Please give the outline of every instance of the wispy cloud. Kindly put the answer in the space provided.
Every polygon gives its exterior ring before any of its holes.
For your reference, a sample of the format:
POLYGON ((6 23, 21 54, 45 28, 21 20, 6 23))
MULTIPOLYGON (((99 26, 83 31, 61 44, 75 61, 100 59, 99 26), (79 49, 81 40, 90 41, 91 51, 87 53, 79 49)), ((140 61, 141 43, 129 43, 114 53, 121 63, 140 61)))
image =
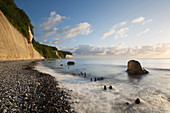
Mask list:
POLYGON ((104 39, 109 36, 114 34, 116 32, 116 28, 126 25, 126 23, 128 22, 124 21, 122 22, 121 22, 117 24, 116 24, 111 28, 113 29, 111 29, 107 32, 106 32, 103 34, 101 39, 104 39))
POLYGON ((51 40, 49 39, 45 39, 43 42, 43 43, 48 44, 54 44, 52 45, 58 44, 64 41, 65 40, 60 40, 57 38, 51 40))
POLYGON ((69 26, 68 26, 60 31, 58 33, 57 31, 56 37, 59 38, 71 38, 76 36, 80 34, 83 35, 87 35, 92 32, 91 27, 90 29, 91 25, 89 23, 85 22, 83 23, 81 23, 74 26, 70 28, 69 26))
POLYGON ((116 32, 114 39, 125 38, 129 35, 125 32, 129 31, 129 28, 125 27, 127 28, 122 28, 116 32))
POLYGON ((146 58, 153 57, 157 57, 166 53, 167 53, 170 48, 170 43, 161 43, 154 45, 144 45, 139 47, 139 46, 132 47, 128 47, 124 44, 126 43, 121 43, 117 45, 114 45, 106 47, 99 46, 87 45, 80 45, 74 48, 70 49, 71 53, 72 51, 75 56, 103 56, 120 57, 118 58, 123 57, 129 58, 132 57, 141 57, 146 58))
MULTIPOLYGON (((126 27, 122 28, 123 26, 127 24, 127 23, 128 22, 124 21, 120 23, 116 24, 107 32, 103 33, 102 37, 101 38, 102 40, 107 38, 109 36, 113 35, 114 39, 117 39, 124 38, 128 37, 128 33, 127 32, 131 29, 129 28, 133 28, 136 27, 131 25, 135 23, 140 23, 140 25, 144 25, 152 23, 152 19, 150 19, 140 16, 142 17, 135 18, 134 20, 130 21, 130 23, 128 25, 132 27, 126 27)), ((137 34, 137 36, 141 36, 141 35, 145 34, 151 30, 148 28, 147 29, 137 34)))
POLYGON ((41 38, 46 38, 52 35, 55 35, 57 33, 58 29, 59 28, 54 28, 50 30, 45 31, 47 30, 44 30, 44 34, 41 35, 40 38, 43 37, 41 38))
POLYGON ((114 29, 115 29, 122 26, 126 25, 127 23, 128 22, 124 21, 119 23, 114 25, 113 28, 114 29))
POLYGON ((165 31, 161 30, 157 33, 163 33, 165 31))
POLYGON ((62 21, 60 20, 67 18, 65 16, 61 16, 61 15, 55 13, 57 12, 53 11, 50 13, 50 17, 49 17, 44 21, 42 25, 44 30, 47 31, 51 30, 52 29, 62 21))
POLYGON ((152 19, 148 19, 144 21, 143 21, 142 25, 144 25, 152 23, 153 20, 152 19))
POLYGON ((148 28, 143 31, 137 34, 137 36, 140 36, 145 34, 149 32, 151 30, 148 28))
POLYGON ((115 29, 111 29, 110 31, 106 32, 102 35, 102 39, 104 39, 109 36, 115 33, 115 29))
POLYGON ((139 17, 137 18, 133 20, 132 19, 132 23, 139 23, 145 20, 145 18, 143 17, 139 17))
POLYGON ((42 34, 38 35, 37 38, 48 38, 50 37, 54 39, 49 39, 53 41, 45 40, 44 39, 44 43, 56 44, 62 41, 58 41, 61 39, 62 40, 67 38, 71 38, 75 37, 79 35, 87 35, 92 32, 91 27, 91 25, 87 22, 83 22, 73 26, 74 27, 66 26, 63 28, 59 28, 58 26, 62 21, 62 19, 69 19, 69 17, 62 16, 58 14, 54 11, 52 11, 49 16, 48 18, 44 19, 43 23, 40 25, 42 32, 42 34))

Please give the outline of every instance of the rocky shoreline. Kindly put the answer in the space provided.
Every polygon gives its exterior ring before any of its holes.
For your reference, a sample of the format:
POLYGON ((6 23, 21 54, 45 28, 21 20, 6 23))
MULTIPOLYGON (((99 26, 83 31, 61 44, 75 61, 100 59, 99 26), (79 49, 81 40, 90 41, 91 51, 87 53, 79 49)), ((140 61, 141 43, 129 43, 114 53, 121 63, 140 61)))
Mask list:
POLYGON ((58 83, 53 76, 52 76, 48 74, 42 73, 35 70, 33 68, 36 64, 37 61, 1 61, 0 64, 0 112, 4 113, 11 112, 25 112, 29 113, 36 112, 42 113, 40 112, 67 113, 71 113, 75 111, 71 108, 69 101, 68 103, 67 99, 70 95, 58 87, 58 83))

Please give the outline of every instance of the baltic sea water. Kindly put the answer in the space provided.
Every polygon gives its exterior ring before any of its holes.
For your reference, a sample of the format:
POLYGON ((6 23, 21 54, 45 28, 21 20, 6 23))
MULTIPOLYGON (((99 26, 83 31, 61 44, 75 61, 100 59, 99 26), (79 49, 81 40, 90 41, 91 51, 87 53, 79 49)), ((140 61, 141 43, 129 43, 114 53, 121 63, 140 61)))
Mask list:
POLYGON ((130 76, 125 72, 127 68, 127 62, 132 59, 111 59, 91 58, 86 59, 66 59, 46 60, 39 63, 36 69, 43 72, 48 73, 55 77, 59 82, 60 87, 64 88, 72 96, 72 100, 68 100, 72 103, 71 105, 75 110, 76 112, 81 113, 106 113, 137 112, 142 113, 140 112, 147 113, 170 113, 170 59, 134 59, 139 61, 144 68, 149 71, 149 74, 137 76, 138 77, 130 76), (139 105, 135 105, 128 108, 128 106, 134 102, 136 98, 140 98, 141 102, 139 105), (67 61, 74 61, 75 65, 71 66, 67 66, 67 61), (96 81, 95 83, 94 78, 99 78, 104 77, 104 80, 96 81), (86 73, 86 78, 80 73, 86 73), (103 90, 105 84, 108 90, 103 90), (113 89, 109 90, 109 86, 113 86, 113 89), (91 83, 91 77, 93 81, 91 83), (72 90, 71 92, 68 90, 72 90), (129 105, 126 104, 129 103, 129 105))

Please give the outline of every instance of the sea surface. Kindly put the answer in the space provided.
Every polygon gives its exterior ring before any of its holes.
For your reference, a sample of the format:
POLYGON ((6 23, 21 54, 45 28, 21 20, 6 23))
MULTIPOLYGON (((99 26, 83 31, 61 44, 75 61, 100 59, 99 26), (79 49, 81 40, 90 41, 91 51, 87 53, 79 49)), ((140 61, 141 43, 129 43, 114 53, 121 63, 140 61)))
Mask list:
POLYGON ((86 59, 66 59, 46 60, 39 63, 36 67, 36 69, 42 72, 48 73, 55 77, 59 82, 59 86, 71 95, 71 99, 69 99, 70 102, 75 111, 79 113, 170 113, 170 59, 134 59, 139 61, 144 68, 149 71, 149 74, 137 76, 137 77, 129 75, 125 72, 127 68, 127 62, 132 59, 111 59, 90 58, 86 59), (71 66, 67 66, 67 61, 74 61, 75 65, 71 66), (133 104, 138 97, 141 103, 139 104, 133 104), (100 80, 94 81, 95 78, 101 78, 102 76, 105 80, 100 80), (104 86, 105 84, 108 90, 104 90, 104 86), (109 86, 112 86, 112 89, 109 89, 109 86), (86 77, 84 76, 86 72, 86 77))

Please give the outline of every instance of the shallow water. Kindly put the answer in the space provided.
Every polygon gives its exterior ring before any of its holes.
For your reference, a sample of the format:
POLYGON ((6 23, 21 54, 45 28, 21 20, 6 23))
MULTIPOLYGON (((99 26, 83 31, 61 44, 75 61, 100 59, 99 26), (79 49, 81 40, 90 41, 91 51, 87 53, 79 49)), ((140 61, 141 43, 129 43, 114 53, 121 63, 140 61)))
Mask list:
POLYGON ((159 113, 170 113, 170 59, 136 59, 141 63, 144 68, 150 72, 149 74, 136 77, 129 76, 125 71, 126 69, 126 65, 129 59, 71 59, 71 61, 75 61, 76 65, 67 67, 67 63, 68 59, 59 59, 55 60, 49 60, 40 62, 36 69, 43 72, 48 73, 55 77, 59 81, 59 85, 66 90, 73 90, 68 92, 73 96, 70 102, 73 102, 72 105, 78 113, 110 113, 127 112, 125 113, 135 112, 152 113, 150 112, 159 113), (131 107, 126 109, 129 105, 125 104, 127 103, 132 104, 136 98, 140 98, 141 104, 131 107), (94 82, 94 77, 103 77, 105 80, 94 82), (82 72, 85 73, 86 71, 87 75, 86 77, 78 75, 82 72), (103 90, 104 85, 108 86, 107 87, 107 91, 103 90), (111 91, 108 87, 113 86, 113 88, 111 91), (93 82, 90 81, 90 78, 93 78, 93 82), (60 66, 61 63, 64 66, 60 66))

